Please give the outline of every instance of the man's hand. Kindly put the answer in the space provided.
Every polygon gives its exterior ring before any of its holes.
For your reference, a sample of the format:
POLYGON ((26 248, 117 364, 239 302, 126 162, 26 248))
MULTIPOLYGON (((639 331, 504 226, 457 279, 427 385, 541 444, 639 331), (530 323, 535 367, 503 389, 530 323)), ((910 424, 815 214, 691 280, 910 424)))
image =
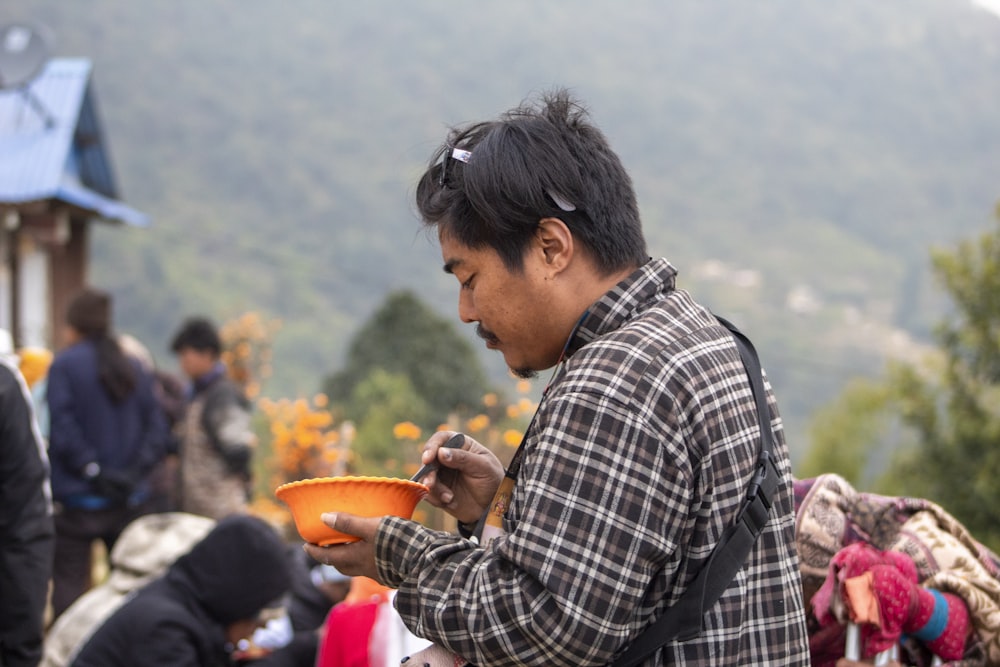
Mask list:
POLYGON ((340 572, 352 576, 364 576, 378 580, 375 561, 374 540, 381 517, 366 518, 344 513, 325 513, 320 517, 326 525, 340 532, 360 538, 359 541, 322 547, 314 544, 305 544, 304 548, 308 555, 318 562, 336 567, 340 572))
POLYGON ((421 459, 423 464, 438 460, 439 468, 418 481, 428 486, 431 493, 424 499, 432 505, 443 509, 463 523, 473 523, 477 521, 486 507, 488 507, 504 475, 503 465, 489 449, 466 435, 462 448, 451 449, 442 447, 455 433, 446 430, 435 434, 425 443, 421 459))

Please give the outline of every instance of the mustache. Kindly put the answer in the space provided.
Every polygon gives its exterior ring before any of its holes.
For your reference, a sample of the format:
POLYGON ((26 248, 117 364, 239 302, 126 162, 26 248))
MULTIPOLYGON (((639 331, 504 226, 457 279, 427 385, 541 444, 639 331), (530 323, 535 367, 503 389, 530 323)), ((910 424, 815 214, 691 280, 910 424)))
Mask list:
POLYGON ((480 324, 478 324, 475 331, 476 335, 488 342, 493 344, 499 343, 499 339, 495 334, 484 327, 480 324))

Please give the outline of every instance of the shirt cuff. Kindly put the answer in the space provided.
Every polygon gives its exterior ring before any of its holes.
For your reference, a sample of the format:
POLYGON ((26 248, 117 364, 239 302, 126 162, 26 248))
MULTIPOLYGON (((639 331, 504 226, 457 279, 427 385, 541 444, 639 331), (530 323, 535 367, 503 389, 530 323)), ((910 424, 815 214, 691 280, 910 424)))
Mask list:
POLYGON ((476 548, 476 543, 449 532, 437 531, 426 527, 417 522, 393 516, 385 516, 380 523, 374 541, 376 569, 379 580, 384 584, 392 588, 399 588, 404 581, 411 578, 423 565, 424 560, 443 561, 457 552, 476 548))
POLYGON ((377 572, 380 581, 391 588, 398 588, 408 576, 422 554, 431 546, 438 534, 416 522, 393 516, 386 516, 381 520, 375 539, 375 555, 377 572))

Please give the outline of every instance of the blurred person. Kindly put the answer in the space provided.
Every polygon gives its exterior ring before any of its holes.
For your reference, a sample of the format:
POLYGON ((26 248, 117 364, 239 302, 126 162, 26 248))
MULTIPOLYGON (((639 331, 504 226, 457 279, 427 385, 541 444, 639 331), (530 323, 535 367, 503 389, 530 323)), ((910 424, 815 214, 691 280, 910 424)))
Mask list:
POLYGON ((184 389, 182 381, 172 374, 158 367, 153 356, 145 345, 135 337, 129 334, 120 334, 118 340, 124 352, 140 362, 145 371, 152 375, 154 396, 163 413, 166 420, 169 437, 166 454, 150 474, 151 500, 151 510, 157 512, 171 512, 179 510, 179 447, 175 433, 184 413, 184 389))
POLYGON ((368 577, 359 576, 352 579, 350 591, 345 599, 331 609, 323 626, 319 650, 316 657, 315 667, 386 667, 399 664, 404 657, 427 646, 427 642, 416 637, 406 629, 392 605, 395 591, 368 577))
POLYGON ((0 347, 7 347, 0 351, 0 665, 7 667, 36 667, 41 656, 45 612, 52 569, 55 537, 48 462, 43 440, 38 429, 28 388, 10 349, 8 332, 2 330, 0 347))
MULTIPOLYGON (((457 519, 460 535, 436 531, 399 516, 365 518, 343 513, 323 514, 326 525, 361 539, 327 547, 306 545, 313 558, 356 576, 368 576, 396 589, 395 607, 408 627, 443 650, 443 660, 422 650, 411 663, 498 665, 612 665, 653 622, 672 608, 682 633, 667 634, 638 660, 640 665, 809 665, 809 652, 794 531, 791 470, 776 401, 762 372, 760 412, 735 334, 676 284, 677 270, 664 258, 649 257, 631 177, 579 101, 562 88, 487 121, 452 129, 418 181, 415 200, 425 228, 436 232, 445 269, 459 285, 458 312, 520 378, 553 369, 535 415, 507 469, 488 448, 466 436, 461 450, 441 447, 454 433, 438 432, 425 443, 422 462, 441 466, 423 479, 430 488, 428 500, 457 519), (706 569, 717 545, 743 526, 752 537, 731 576, 707 608, 674 606, 706 569), (764 433, 771 438, 770 456, 761 456, 764 433)), ((735 562, 729 552, 715 562, 735 562)))
POLYGON ((331 609, 346 598, 350 592, 352 578, 341 573, 332 566, 315 563, 297 543, 289 548, 289 558, 291 582, 289 591, 284 600, 283 613, 268 621, 264 627, 255 631, 249 645, 233 657, 248 661, 254 659, 251 664, 261 667, 315 667, 320 632, 331 609))
POLYGON ((109 572, 106 580, 81 596, 55 620, 45 637, 42 667, 66 667, 75 653, 98 627, 133 593, 154 579, 160 577, 177 558, 186 553, 214 527, 215 522, 209 518, 176 512, 146 514, 138 518, 124 529, 109 556, 109 572))
POLYGON ((186 402, 184 382, 174 374, 155 366, 152 371, 154 378, 154 393, 165 415, 171 436, 166 456, 152 473, 151 480, 157 511, 170 512, 180 511, 181 506, 180 495, 180 445, 177 433, 183 420, 186 402))
POLYGON ((296 631, 307 630, 314 630, 322 626, 331 608, 342 601, 348 596, 353 578, 328 565, 315 563, 303 550, 300 545, 294 545, 294 575, 288 603, 288 615, 291 625, 296 631))
POLYGON ((108 293, 88 287, 75 295, 68 305, 64 333, 65 347, 56 354, 48 373, 46 400, 50 417, 49 451, 52 467, 52 488, 56 506, 56 554, 53 578, 53 611, 55 618, 91 586, 93 542, 100 539, 109 554, 122 530, 134 519, 153 510, 149 476, 168 451, 170 435, 153 390, 153 378, 137 360, 126 355, 112 330, 112 298, 108 293))
POLYGON ((210 532, 187 553, 176 560, 161 578, 155 579, 133 595, 97 628, 69 664, 73 667, 213 667, 229 664, 232 651, 262 624, 261 612, 276 603, 287 590, 290 582, 286 549, 276 530, 259 518, 245 514, 233 514, 219 521, 210 532))
POLYGON ((226 365, 221 361, 222 343, 215 325, 204 317, 192 317, 183 323, 172 339, 171 350, 176 355, 181 369, 190 381, 189 401, 178 431, 180 462, 180 500, 181 510, 218 519, 233 513, 246 511, 251 495, 251 467, 256 441, 251 425, 251 405, 241 388, 228 377, 226 365))

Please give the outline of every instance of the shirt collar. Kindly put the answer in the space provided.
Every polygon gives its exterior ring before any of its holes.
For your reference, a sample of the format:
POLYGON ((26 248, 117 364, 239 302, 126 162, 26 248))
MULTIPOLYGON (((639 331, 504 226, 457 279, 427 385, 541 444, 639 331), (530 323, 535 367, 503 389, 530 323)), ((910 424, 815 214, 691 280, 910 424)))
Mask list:
POLYGON ((223 362, 217 361, 214 365, 207 373, 193 380, 192 385, 192 390, 195 394, 199 393, 205 389, 219 378, 225 375, 227 369, 223 362))
POLYGON ((591 341, 619 328, 653 303, 657 302, 675 289, 677 271, 665 258, 650 260, 616 285, 593 304, 584 315, 568 341, 566 355, 569 356, 591 341))

